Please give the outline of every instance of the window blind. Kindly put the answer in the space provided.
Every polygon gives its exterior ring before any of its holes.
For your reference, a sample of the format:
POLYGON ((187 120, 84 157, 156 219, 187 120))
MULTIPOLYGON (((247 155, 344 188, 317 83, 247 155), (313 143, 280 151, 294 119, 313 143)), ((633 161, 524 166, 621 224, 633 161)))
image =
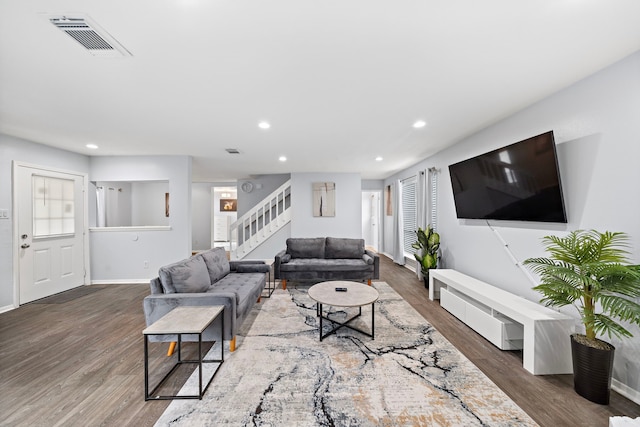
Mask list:
POLYGON ((416 189, 416 178, 414 177, 403 181, 402 190, 403 229, 404 243, 404 253, 413 258, 414 249, 412 248, 412 244, 416 242, 417 216, 416 189))

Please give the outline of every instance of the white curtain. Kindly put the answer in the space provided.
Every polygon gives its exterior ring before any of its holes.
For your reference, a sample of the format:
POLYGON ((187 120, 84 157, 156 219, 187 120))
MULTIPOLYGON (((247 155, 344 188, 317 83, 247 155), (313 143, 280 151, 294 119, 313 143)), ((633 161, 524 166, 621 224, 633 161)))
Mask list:
POLYGON ((392 193, 393 209, 393 227, 394 231, 393 248, 393 261, 400 265, 405 265, 404 250, 404 235, 403 224, 402 201, 402 185, 400 180, 396 180, 392 193))
POLYGON ((97 227, 106 227, 106 188, 101 186, 96 187, 97 205, 97 227))
MULTIPOLYGON (((427 195, 427 170, 422 170, 417 174, 416 191, 416 224, 418 228, 426 229, 428 224, 427 219, 428 212, 427 195)), ((422 280, 422 273, 419 265, 416 271, 419 280, 422 280)))

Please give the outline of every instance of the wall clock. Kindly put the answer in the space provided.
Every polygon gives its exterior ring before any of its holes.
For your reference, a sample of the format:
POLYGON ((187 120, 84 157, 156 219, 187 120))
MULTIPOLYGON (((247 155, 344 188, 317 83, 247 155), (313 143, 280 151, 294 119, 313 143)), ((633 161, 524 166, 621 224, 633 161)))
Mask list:
POLYGON ((241 186, 241 190, 246 193, 250 193, 253 189, 253 185, 252 183, 247 181, 248 182, 244 182, 241 186))

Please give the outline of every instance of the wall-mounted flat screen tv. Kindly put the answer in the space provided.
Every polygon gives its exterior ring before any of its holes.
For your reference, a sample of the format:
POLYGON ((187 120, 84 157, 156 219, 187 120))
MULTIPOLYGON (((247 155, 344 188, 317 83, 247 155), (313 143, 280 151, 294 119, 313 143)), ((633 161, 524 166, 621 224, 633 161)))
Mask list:
POLYGON ((542 134, 460 162, 449 166, 457 217, 464 219, 487 219, 567 223, 567 218, 564 204, 553 130, 542 134))

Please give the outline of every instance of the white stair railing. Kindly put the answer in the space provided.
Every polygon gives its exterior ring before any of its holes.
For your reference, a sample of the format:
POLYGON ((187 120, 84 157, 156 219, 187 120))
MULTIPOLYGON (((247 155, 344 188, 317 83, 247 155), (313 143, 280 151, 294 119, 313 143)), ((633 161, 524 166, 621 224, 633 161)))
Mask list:
POLYGON ((236 220, 230 227, 231 242, 230 249, 230 256, 232 260, 242 259, 261 244, 278 231, 285 225, 291 221, 291 182, 288 181, 281 186, 257 204, 249 211, 236 220))

